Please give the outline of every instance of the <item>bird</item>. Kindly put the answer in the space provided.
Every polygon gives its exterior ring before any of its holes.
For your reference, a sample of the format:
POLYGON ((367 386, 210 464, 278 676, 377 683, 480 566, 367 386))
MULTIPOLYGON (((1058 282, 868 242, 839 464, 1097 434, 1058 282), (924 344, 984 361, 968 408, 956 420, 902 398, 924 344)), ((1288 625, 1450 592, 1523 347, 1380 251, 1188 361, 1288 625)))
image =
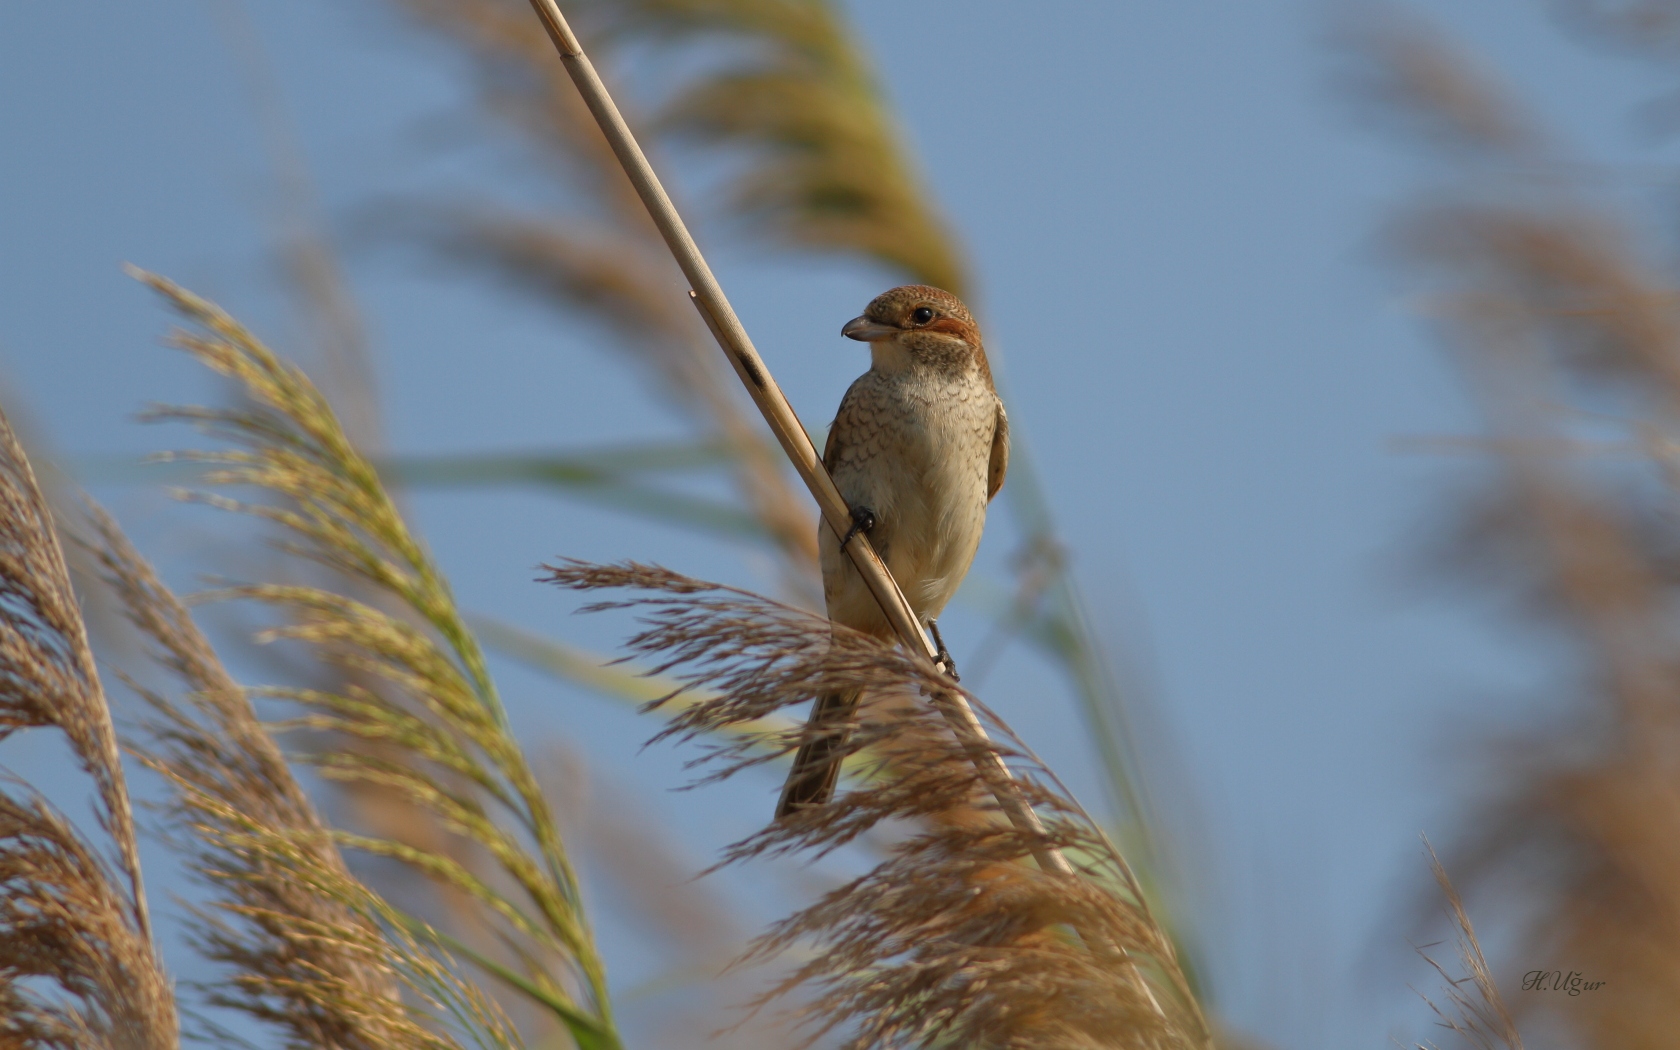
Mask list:
MULTIPOLYGON (((832 623, 890 641, 894 630, 844 549, 862 532, 892 572, 919 620, 932 632, 946 669, 956 671, 939 633, 936 620, 967 574, 980 543, 988 506, 1003 484, 1009 457, 1009 422, 996 390, 979 328, 966 306, 952 293, 926 285, 905 285, 881 293, 840 334, 870 345, 871 366, 845 393, 827 437, 822 460, 851 511, 851 526, 842 537, 819 522, 818 539, 826 611, 832 623)), ((817 697, 778 804, 776 818, 829 801, 837 782, 851 717, 862 696, 853 691, 817 697)))

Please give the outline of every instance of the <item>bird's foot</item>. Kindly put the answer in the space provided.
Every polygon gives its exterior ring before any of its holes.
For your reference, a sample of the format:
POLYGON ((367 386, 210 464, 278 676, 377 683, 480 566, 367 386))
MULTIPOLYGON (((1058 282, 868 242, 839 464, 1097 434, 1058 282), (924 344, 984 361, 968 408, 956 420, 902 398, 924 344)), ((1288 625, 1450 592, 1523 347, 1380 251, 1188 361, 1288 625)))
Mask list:
POLYGON ((953 681, 961 681, 954 660, 942 638, 935 619, 929 619, 928 625, 937 648, 937 661, 942 664, 946 672, 953 681))
POLYGON ((859 505, 850 508, 852 524, 840 542, 840 550, 843 552, 852 539, 859 533, 869 534, 877 524, 877 518, 873 510, 865 506, 859 505))

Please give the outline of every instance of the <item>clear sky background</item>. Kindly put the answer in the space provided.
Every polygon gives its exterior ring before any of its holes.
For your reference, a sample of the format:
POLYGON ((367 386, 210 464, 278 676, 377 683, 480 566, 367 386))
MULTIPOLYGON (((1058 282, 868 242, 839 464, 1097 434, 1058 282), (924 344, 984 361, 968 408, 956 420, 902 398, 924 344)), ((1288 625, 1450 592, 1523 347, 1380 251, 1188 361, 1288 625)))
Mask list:
MULTIPOLYGON (((1422 1031, 1402 914, 1428 878, 1417 835, 1449 840, 1476 780, 1461 743, 1527 712, 1541 659, 1423 571, 1417 554, 1461 464, 1396 448, 1398 439, 1473 426, 1453 374, 1376 249, 1382 222, 1428 175, 1407 149, 1337 97, 1331 27, 1341 7, 1293 0, 1108 0, 1102 3, 854 0, 849 4, 933 183, 978 263, 978 304, 1025 448, 1040 469, 1104 633, 1159 711, 1185 774, 1170 786, 1180 833, 1193 844, 1197 929, 1221 1011, 1240 1028, 1289 1048, 1376 1047, 1422 1031)), ((184 357, 156 346, 165 315, 118 267, 132 260, 218 300, 284 350, 301 338, 273 263, 275 185, 243 79, 206 0, 129 4, 0 2, 0 382, 44 446, 69 468, 192 441, 133 421, 143 403, 213 398, 216 385, 184 357)), ((517 157, 458 133, 469 102, 458 67, 370 0, 250 5, 373 337, 389 443, 398 453, 573 447, 680 432, 632 371, 604 359, 594 335, 369 233, 372 209, 396 193, 445 188, 522 193, 517 157)), ((624 626, 567 617, 570 602, 531 583, 535 564, 555 556, 652 558, 686 571, 755 584, 763 568, 737 550, 535 493, 419 494, 410 505, 465 604, 605 650, 624 626)), ((1572 142, 1606 159, 1652 164, 1671 156, 1671 142, 1639 132, 1630 114, 1673 87, 1661 71, 1581 46, 1530 0, 1414 3, 1514 82, 1572 142)), ((701 228, 701 239, 767 360, 809 424, 822 425, 866 357, 836 333, 890 278, 861 266, 772 256, 723 229, 701 228)), ((598 791, 624 792, 668 827, 694 866, 768 816, 774 785, 765 780, 677 796, 680 754, 636 750, 653 726, 610 704, 505 665, 501 681, 535 748, 556 737, 585 753, 598 791)), ((1032 656, 1014 650, 983 690, 1082 795, 1099 793, 1078 718, 1032 656)), ((189 589, 228 523, 179 511, 154 487, 93 484, 176 585, 189 589)), ((628 988, 657 969, 627 923, 605 924, 615 984, 628 988)), ((44 754, 10 747, 0 757, 31 777, 50 774, 44 754)), ((952 617, 958 657, 979 640, 984 622, 961 611, 952 617)), ((982 550, 982 565, 1001 571, 1010 538, 1000 529, 982 550)), ((700 193, 680 154, 667 156, 670 181, 700 193)))

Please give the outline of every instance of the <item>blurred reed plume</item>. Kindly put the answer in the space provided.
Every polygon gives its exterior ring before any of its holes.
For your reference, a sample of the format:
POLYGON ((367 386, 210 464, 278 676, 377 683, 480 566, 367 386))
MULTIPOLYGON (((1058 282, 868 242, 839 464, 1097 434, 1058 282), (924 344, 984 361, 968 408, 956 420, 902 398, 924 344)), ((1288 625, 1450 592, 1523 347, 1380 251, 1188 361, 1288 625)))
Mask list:
POLYGON ((870 751, 871 778, 827 805, 802 810, 725 849, 725 864, 794 853, 822 856, 877 828, 902 830, 875 868, 780 922, 756 941, 749 958, 764 958, 809 941, 813 954, 760 1003, 802 987, 814 994, 807 1008, 813 1039, 837 1031, 848 1048, 957 1045, 996 1047, 1206 1047, 1212 1038, 1172 947, 1125 862, 1097 825, 997 719, 988 716, 998 755, 1014 762, 1022 792, 1042 817, 1043 833, 1028 832, 1000 818, 970 743, 943 732, 906 733, 906 720, 943 726, 932 707, 955 688, 932 664, 821 617, 757 595, 639 564, 609 566, 570 561, 551 568, 552 582, 578 590, 631 589, 648 593, 594 603, 588 610, 634 609, 643 627, 627 645, 657 673, 714 695, 675 711, 657 739, 704 740, 705 784, 800 747, 807 728, 773 732, 753 741, 718 736, 829 691, 854 690, 894 701, 863 704, 845 752, 870 751), (1079 857, 1079 874, 1063 876, 1026 863, 1049 847, 1079 857))
POLYGON ((153 657, 187 689, 183 703, 141 689, 155 716, 145 727, 144 763, 164 778, 173 792, 167 811, 171 829, 211 897, 193 903, 190 938, 197 953, 226 967, 224 980, 204 986, 205 1003, 241 1012, 282 1031, 288 1046, 354 1049, 458 1050, 463 1044, 506 1049, 517 1044, 493 1005, 454 974, 428 937, 361 883, 347 869, 329 830, 296 780, 281 751, 190 616, 108 516, 96 510, 91 515, 96 540, 89 544, 106 580, 137 629, 154 645, 153 657), (430 1009, 418 1011, 402 998, 406 986, 430 1009))
POLYGON ((262 584, 228 587, 220 596, 255 600, 288 618, 265 636, 304 643, 318 661, 346 670, 338 689, 276 688, 264 692, 307 709, 294 726, 339 734, 380 747, 330 747, 310 757, 331 780, 381 785, 429 815, 438 827, 484 853, 509 891, 443 851, 428 851, 396 840, 340 833, 339 842, 398 861, 467 899, 516 961, 507 965, 446 936, 448 947, 550 1014, 584 1050, 618 1047, 602 965, 570 861, 547 800, 506 718, 478 646, 440 574, 404 524, 372 465, 348 442, 325 400, 300 371, 284 363, 221 310, 159 278, 139 273, 196 327, 176 334, 175 344, 241 385, 249 402, 239 409, 175 408, 156 411, 154 417, 188 421, 236 446, 229 450, 183 454, 183 458, 218 464, 207 482, 264 489, 277 502, 254 504, 208 494, 195 497, 213 505, 253 514, 283 528, 286 550, 330 567, 377 596, 391 610, 313 586, 262 584))
MULTIPOLYGON (((416 19, 459 44, 472 59, 485 107, 537 149, 565 198, 577 205, 558 217, 496 205, 425 204, 410 208, 405 223, 449 265, 477 268, 599 327, 649 369, 661 392, 701 427, 703 442, 720 444, 756 526, 781 557, 784 587, 811 602, 816 602, 814 517, 790 484, 779 458, 733 388, 733 380, 691 305, 661 240, 618 167, 617 162, 553 56, 551 46, 525 4, 508 0, 394 0, 416 19)), ((631 488, 629 506, 693 528, 712 528, 733 516, 695 514, 696 502, 631 488)), ((601 463, 573 489, 601 489, 604 482, 635 475, 621 464, 601 463)), ((476 477, 497 465, 482 459, 467 465, 476 477)), ((693 459, 692 442, 684 442, 679 459, 693 459)), ((564 470, 544 479, 565 484, 564 470)), ((657 458, 669 468, 671 456, 657 458)))
POLYGON ((965 299, 971 291, 962 254, 950 229, 934 207, 863 50, 835 4, 797 0, 589 0, 578 6, 592 37, 609 46, 628 41, 681 45, 709 39, 730 41, 736 56, 686 82, 653 118, 662 132, 736 149, 753 159, 731 179, 728 209, 756 223, 762 232, 801 247, 850 253, 878 260, 916 282, 943 288, 965 299))
POLYGON ((1627 1050, 1672 1046, 1680 1021, 1680 745, 1680 627, 1674 612, 1675 499, 1679 497, 1680 329, 1675 272, 1651 261, 1637 231, 1650 227, 1613 194, 1613 171, 1574 159, 1476 63, 1422 23, 1395 20, 1364 35, 1356 53, 1381 82, 1380 106, 1426 131, 1443 168, 1439 186, 1401 217, 1392 239, 1407 266, 1426 281, 1428 310, 1486 420, 1486 470, 1461 505, 1444 564, 1455 578, 1493 587, 1543 634, 1571 700, 1566 711, 1536 718, 1527 731, 1482 747, 1482 764, 1496 792, 1458 834, 1450 861, 1471 894, 1499 900, 1515 933, 1492 967, 1510 986, 1517 974, 1555 968, 1613 979, 1590 995, 1523 994, 1514 1010, 1532 1041, 1544 1034, 1558 1045, 1627 1050))
POLYGON ((129 797, 108 705, 96 671, 51 514, 9 423, 0 415, 0 738, 31 729, 55 728, 64 733, 79 769, 93 779, 97 823, 116 847, 116 871, 75 827, 38 795, 0 790, 0 1044, 19 1047, 165 1050, 178 1044, 177 1022, 171 986, 153 947, 129 797))

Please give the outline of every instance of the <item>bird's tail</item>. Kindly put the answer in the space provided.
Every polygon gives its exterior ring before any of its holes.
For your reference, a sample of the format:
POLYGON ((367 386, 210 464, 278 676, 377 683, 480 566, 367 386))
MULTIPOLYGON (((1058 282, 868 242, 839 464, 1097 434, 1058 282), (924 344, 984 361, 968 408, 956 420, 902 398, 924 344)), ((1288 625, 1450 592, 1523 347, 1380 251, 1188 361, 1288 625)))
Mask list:
POLYGON ((862 695, 856 691, 821 696, 814 704, 806 727, 806 739, 796 754, 775 814, 778 819, 801 807, 824 804, 832 795, 838 780, 846 742, 851 732, 847 725, 862 695))

